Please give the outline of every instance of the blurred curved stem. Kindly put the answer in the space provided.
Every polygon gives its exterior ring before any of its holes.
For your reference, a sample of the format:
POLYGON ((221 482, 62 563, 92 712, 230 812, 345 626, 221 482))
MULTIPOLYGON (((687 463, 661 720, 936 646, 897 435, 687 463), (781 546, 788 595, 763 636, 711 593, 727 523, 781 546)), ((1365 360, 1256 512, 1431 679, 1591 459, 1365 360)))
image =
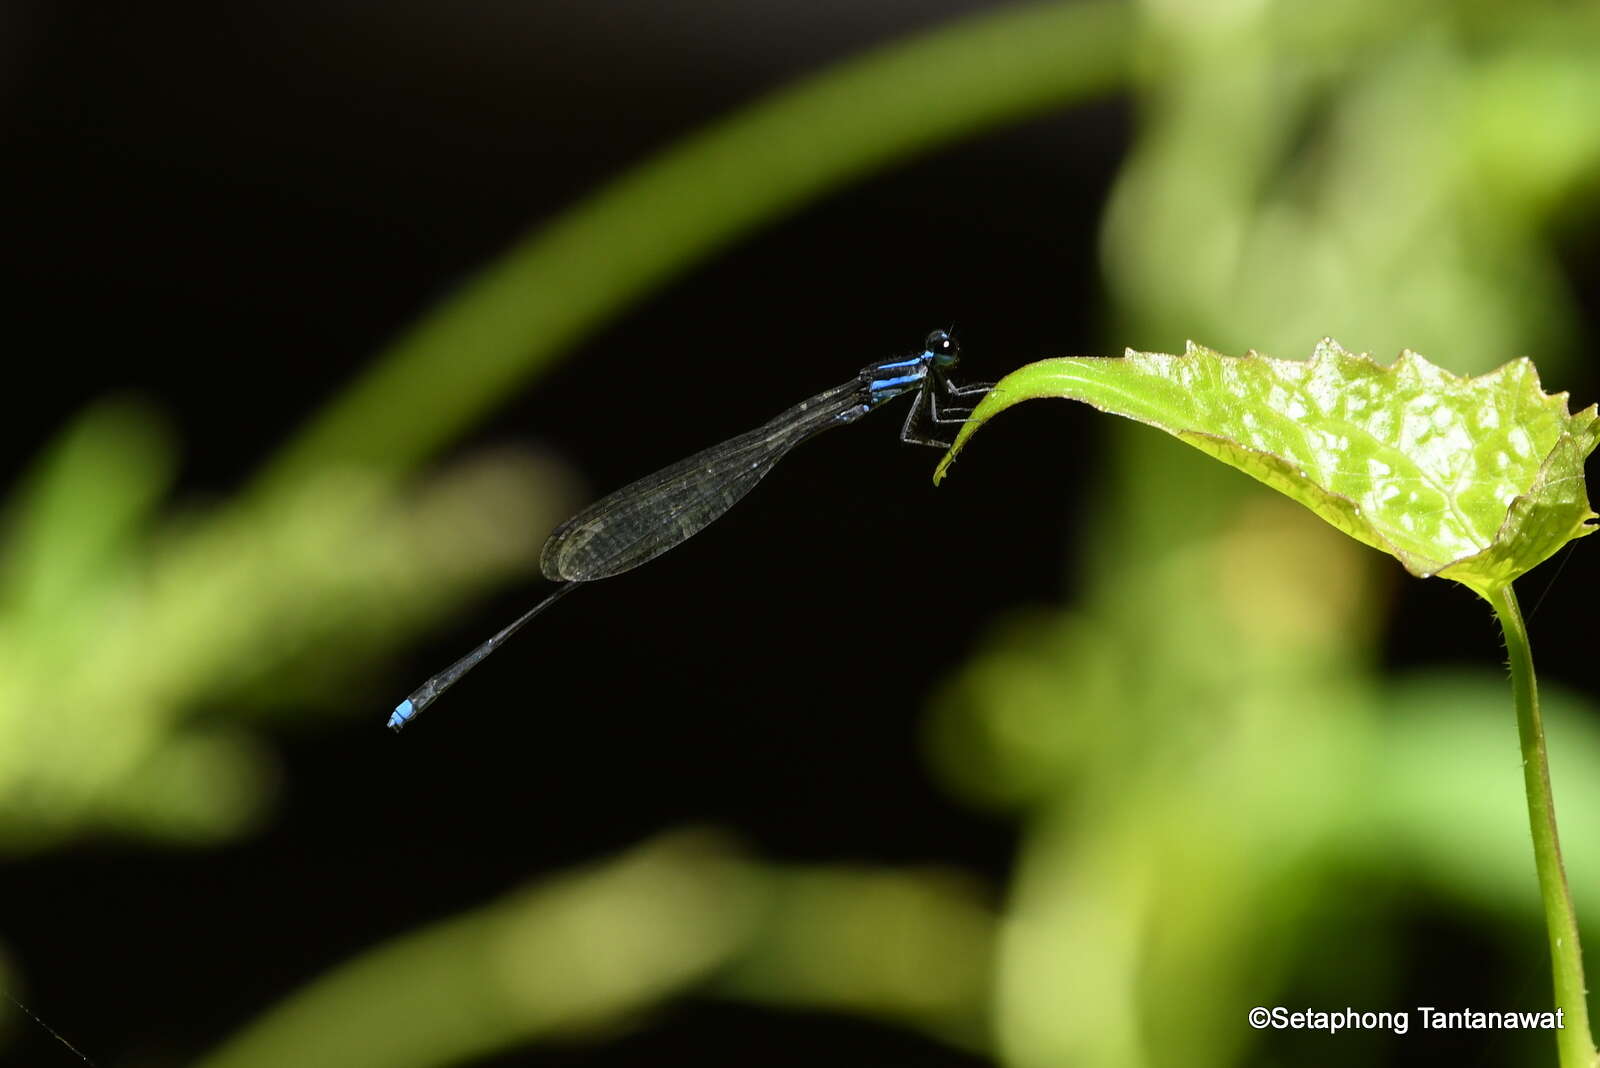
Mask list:
POLYGON ((1522 754, 1525 788, 1537 871, 1552 959, 1556 1005, 1565 1010, 1563 1029, 1556 1032, 1561 1068, 1594 1068, 1596 1053, 1590 1031, 1580 941, 1574 906, 1561 855, 1536 678, 1527 632, 1513 588, 1509 584, 1485 594, 1501 622, 1508 652, 1522 754))
POLYGON ((848 60, 772 95, 670 148, 578 204, 485 269, 398 339, 372 371, 326 410, 264 471, 256 489, 267 497, 333 462, 400 473, 436 450, 489 410, 517 384, 619 309, 753 227, 847 182, 921 150, 1120 85, 1127 69, 1134 12, 1124 3, 1088 2, 1014 7, 963 19, 848 60))
POLYGON ((203 1068, 429 1068, 481 1058, 517 1045, 596 1035, 628 1026, 644 1012, 696 990, 759 1004, 847 1013, 897 1024, 982 1053, 986 1043, 994 918, 964 885, 934 872, 830 868, 785 869, 760 865, 714 832, 687 830, 662 835, 621 855, 375 947, 288 996, 200 1062, 203 1068))
POLYGON ((742 948, 762 909, 766 889, 762 875, 714 834, 686 832, 662 836, 606 863, 564 875, 496 903, 405 935, 367 952, 296 991, 199 1062, 205 1068, 426 1068, 471 1060, 529 1041, 625 1026, 634 1015, 700 981, 742 948))

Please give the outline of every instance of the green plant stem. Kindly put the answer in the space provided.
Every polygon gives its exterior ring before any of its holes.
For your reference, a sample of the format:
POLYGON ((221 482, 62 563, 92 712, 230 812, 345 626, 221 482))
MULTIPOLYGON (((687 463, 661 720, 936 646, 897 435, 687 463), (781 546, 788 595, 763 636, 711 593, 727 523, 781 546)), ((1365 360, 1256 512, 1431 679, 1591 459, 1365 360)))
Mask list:
POLYGON ((1589 1025, 1583 967, 1576 915, 1561 856, 1534 665, 1526 629, 1513 589, 1509 583, 1485 594, 1501 622, 1508 652, 1522 755, 1525 787, 1535 859, 1552 960, 1556 1004, 1564 1010, 1564 1028, 1557 1032, 1561 1068, 1592 1068, 1597 1062, 1589 1025))
POLYGON ((620 1027, 634 1014, 694 988, 746 947, 770 894, 767 876, 716 835, 690 830, 658 837, 604 863, 564 874, 485 906, 403 935, 332 970, 286 998, 197 1063, 204 1068, 430 1068, 478 1060, 517 1045, 620 1027))
MULTIPOLYGON (((686 138, 594 192, 490 264, 408 330, 361 380, 322 413, 261 474, 255 494, 268 499, 332 465, 356 464, 377 472, 402 473, 444 445, 599 324, 744 233, 849 182, 961 137, 1113 90, 1127 81, 1136 19, 1132 5, 1096 0, 1000 7, 891 43, 799 81, 686 138)), ((677 347, 656 358, 679 358, 677 347)))

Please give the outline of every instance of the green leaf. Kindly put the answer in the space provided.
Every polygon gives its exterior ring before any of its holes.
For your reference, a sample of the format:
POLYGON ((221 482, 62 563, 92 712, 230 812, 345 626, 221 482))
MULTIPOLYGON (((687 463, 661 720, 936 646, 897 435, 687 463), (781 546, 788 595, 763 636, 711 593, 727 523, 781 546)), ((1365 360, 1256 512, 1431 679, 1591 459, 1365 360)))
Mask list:
POLYGON ((1260 356, 1229 357, 1190 343, 1182 356, 1128 351, 1123 358, 1068 358, 1039 361, 1010 374, 983 400, 934 474, 937 483, 979 425, 1014 403, 1041 397, 1069 398, 1160 428, 1296 500, 1355 539, 1390 553, 1416 576, 1443 575, 1485 594, 1512 581, 1574 538, 1592 532, 1582 464, 1600 439, 1595 405, 1569 415, 1566 393, 1544 394, 1532 361, 1521 357, 1477 378, 1459 377, 1407 350, 1388 368, 1325 339, 1305 363, 1260 356))

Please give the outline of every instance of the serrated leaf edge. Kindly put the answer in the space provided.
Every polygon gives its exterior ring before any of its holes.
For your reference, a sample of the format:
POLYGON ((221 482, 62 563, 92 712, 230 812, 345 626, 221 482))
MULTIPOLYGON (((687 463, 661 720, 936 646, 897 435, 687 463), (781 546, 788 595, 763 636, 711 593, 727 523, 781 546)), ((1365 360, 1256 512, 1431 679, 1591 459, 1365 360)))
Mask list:
MULTIPOLYGON (((1398 385, 1465 387, 1494 386, 1494 380, 1508 378, 1515 369, 1519 381, 1512 386, 1531 389, 1537 405, 1550 412, 1559 411, 1568 426, 1547 452, 1532 487, 1510 498, 1494 536, 1475 552, 1443 562, 1426 561, 1394 545, 1372 523, 1364 523, 1360 534, 1341 523, 1332 524, 1352 538, 1394 556, 1413 576, 1430 578, 1485 556, 1501 544, 1520 504, 1530 501, 1547 485, 1547 471, 1564 441, 1570 441, 1587 457, 1600 442, 1600 406, 1594 405, 1572 414, 1569 392, 1545 393, 1537 367, 1528 356, 1515 357, 1486 372, 1470 376, 1456 374, 1408 347, 1386 366, 1366 352, 1352 353, 1330 335, 1318 340, 1309 359, 1300 361, 1264 356, 1252 348, 1242 356, 1230 356, 1186 338, 1182 355, 1141 351, 1125 346, 1123 359, 1166 357, 1172 360, 1201 355, 1223 361, 1252 360, 1282 366, 1317 366, 1324 361, 1344 359, 1363 362, 1398 385)), ((1057 396, 1161 430, 1196 448, 1190 438, 1214 441, 1304 478, 1303 468, 1282 455, 1241 445, 1232 439, 1204 431, 1172 428, 1164 423, 1123 415, 1091 400, 1069 396, 1057 396)), ((1357 517, 1362 513, 1358 502, 1307 480, 1300 484, 1326 502, 1338 502, 1357 517)), ((991 415, 960 436, 934 474, 937 485, 966 444, 991 415)), ((1597 530, 1592 521, 1600 516, 1591 511, 1581 519, 1572 537, 1584 536, 1597 530)))

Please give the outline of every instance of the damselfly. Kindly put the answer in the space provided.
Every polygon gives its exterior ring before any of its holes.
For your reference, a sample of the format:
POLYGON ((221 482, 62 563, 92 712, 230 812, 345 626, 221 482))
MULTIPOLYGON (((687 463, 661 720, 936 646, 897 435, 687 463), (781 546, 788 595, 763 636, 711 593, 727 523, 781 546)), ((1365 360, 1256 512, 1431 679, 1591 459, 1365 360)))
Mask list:
POLYGON ((457 681, 545 609, 583 583, 620 574, 649 561, 686 541, 737 503, 792 448, 823 430, 853 422, 896 396, 917 394, 900 433, 902 441, 944 448, 949 444, 932 436, 930 425, 964 423, 976 401, 991 385, 955 386, 946 376, 959 360, 959 345, 949 332, 937 329, 928 335, 921 354, 869 364, 848 382, 800 402, 761 427, 693 455, 606 496, 557 527, 543 547, 540 566, 545 577, 560 584, 545 599, 450 666, 427 680, 394 709, 387 726, 399 731, 457 681))

